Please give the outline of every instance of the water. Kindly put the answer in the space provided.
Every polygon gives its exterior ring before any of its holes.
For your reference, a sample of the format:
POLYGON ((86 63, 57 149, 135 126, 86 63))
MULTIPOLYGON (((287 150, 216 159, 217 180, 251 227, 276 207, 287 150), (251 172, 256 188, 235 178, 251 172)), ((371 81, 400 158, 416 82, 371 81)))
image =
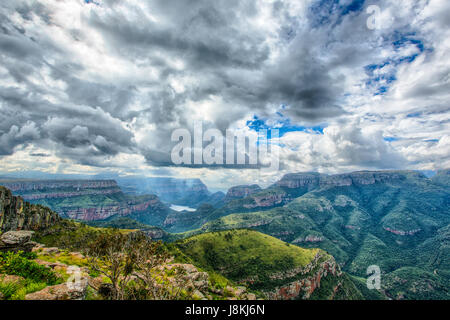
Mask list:
POLYGON ((184 211, 186 211, 193 212, 197 210, 194 208, 189 207, 185 206, 175 205, 172 204, 170 207, 171 209, 179 212, 184 211))

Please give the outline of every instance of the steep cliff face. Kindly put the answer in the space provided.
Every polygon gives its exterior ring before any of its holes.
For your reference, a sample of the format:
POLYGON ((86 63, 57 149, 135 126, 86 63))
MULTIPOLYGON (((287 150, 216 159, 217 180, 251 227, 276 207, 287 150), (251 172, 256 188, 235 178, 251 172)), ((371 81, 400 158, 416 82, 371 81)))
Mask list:
POLYGON ((0 186, 0 231, 19 230, 39 230, 47 228, 61 220, 58 214, 45 207, 37 205, 33 205, 25 201, 20 197, 13 196, 10 190, 4 187, 0 186))
POLYGON ((156 196, 150 195, 143 199, 119 203, 115 205, 94 207, 84 208, 80 207, 64 208, 61 209, 63 215, 68 218, 88 221, 99 220, 103 220, 113 216, 127 216, 137 212, 154 211, 166 208, 165 207, 156 196))
POLYGON ((239 186, 236 186, 229 189, 225 197, 224 201, 227 202, 238 199, 242 199, 248 196, 258 192, 262 190, 258 185, 243 185, 239 186))
POLYGON ((8 188, 15 194, 21 196, 24 200, 32 201, 45 199, 68 198, 86 195, 109 195, 119 193, 122 191, 114 180, 66 180, 62 181, 56 180, 0 180, 0 184, 8 188))
POLYGON ((323 176, 320 180, 320 187, 329 186, 333 186, 370 185, 378 183, 389 183, 394 184, 403 182, 407 180, 408 176, 413 176, 426 179, 426 177, 418 172, 410 171, 384 171, 376 172, 364 171, 359 172, 355 172, 347 174, 341 174, 329 176, 323 176))
POLYGON ((273 185, 275 186, 290 189, 306 189, 309 191, 322 187, 362 185, 369 185, 379 183, 390 183, 394 184, 403 182, 412 177, 413 178, 426 179, 426 177, 421 173, 413 171, 361 171, 357 172, 333 175, 326 175, 313 172, 309 173, 299 173, 287 174, 280 180, 273 185))
POLYGON ((332 299, 335 297, 337 292, 344 283, 343 273, 333 258, 320 250, 308 265, 284 272, 278 273, 270 276, 270 279, 287 283, 281 285, 270 291, 266 292, 267 297, 272 300, 310 299, 315 294, 317 295, 321 288, 323 289, 325 281, 327 286, 332 288, 332 290, 321 290, 328 292, 323 292, 327 298, 332 299))

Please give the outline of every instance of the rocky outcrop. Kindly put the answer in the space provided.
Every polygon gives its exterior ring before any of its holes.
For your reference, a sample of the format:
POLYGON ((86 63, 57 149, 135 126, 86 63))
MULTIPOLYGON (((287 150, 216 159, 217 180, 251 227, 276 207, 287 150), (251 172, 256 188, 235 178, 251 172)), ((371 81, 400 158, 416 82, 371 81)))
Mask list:
POLYGON ((247 198, 247 202, 243 204, 243 207, 247 209, 264 208, 268 208, 277 206, 282 205, 289 202, 294 199, 285 192, 265 192, 263 193, 259 193, 251 196, 247 198))
POLYGON ((300 237, 291 242, 293 243, 313 243, 320 242, 324 241, 324 237, 320 236, 309 235, 305 237, 300 237))
POLYGON ((286 280, 299 278, 293 281, 290 281, 286 284, 278 287, 270 292, 266 292, 267 297, 272 300, 309 299, 316 290, 320 288, 323 280, 327 278, 332 278, 332 282, 336 282, 335 290, 337 290, 340 285, 340 281, 339 279, 343 274, 336 262, 331 256, 327 256, 320 252, 319 252, 312 261, 307 266, 294 269, 283 273, 275 274, 271 276, 271 280, 286 280))
POLYGON ((419 232, 421 231, 421 229, 405 230, 407 231, 402 230, 398 230, 388 227, 384 227, 384 231, 385 230, 394 234, 402 236, 410 236, 414 235, 419 232))
POLYGON ((88 278, 83 278, 75 284, 69 283, 65 283, 57 285, 47 287, 40 291, 33 293, 28 294, 25 296, 25 300, 82 300, 85 298, 88 285, 88 278))
POLYGON ((38 205, 33 205, 25 201, 20 197, 13 196, 10 190, 0 186, 0 231, 17 230, 41 230, 49 227, 61 220, 60 216, 56 213, 45 207, 38 205))
POLYGON ((33 235, 34 231, 8 231, 0 236, 0 251, 12 251, 16 252, 20 251, 27 252, 31 252, 33 248, 38 244, 36 242, 30 241, 33 235))
POLYGON ((242 199, 247 197, 248 196, 256 193, 262 190, 259 186, 255 184, 256 185, 242 185, 233 187, 229 189, 225 197, 224 201, 227 202, 238 199, 242 199))

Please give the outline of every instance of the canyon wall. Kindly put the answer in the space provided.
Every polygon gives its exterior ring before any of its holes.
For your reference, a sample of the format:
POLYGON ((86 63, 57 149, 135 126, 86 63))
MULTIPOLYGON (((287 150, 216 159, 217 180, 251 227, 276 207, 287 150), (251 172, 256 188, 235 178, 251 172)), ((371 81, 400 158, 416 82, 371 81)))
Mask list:
POLYGON ((24 200, 33 201, 45 199, 66 198, 76 197, 86 195, 109 195, 119 193, 122 191, 114 180, 65 180, 61 181, 57 180, 0 180, 0 184, 11 190, 16 195, 21 196, 24 200))

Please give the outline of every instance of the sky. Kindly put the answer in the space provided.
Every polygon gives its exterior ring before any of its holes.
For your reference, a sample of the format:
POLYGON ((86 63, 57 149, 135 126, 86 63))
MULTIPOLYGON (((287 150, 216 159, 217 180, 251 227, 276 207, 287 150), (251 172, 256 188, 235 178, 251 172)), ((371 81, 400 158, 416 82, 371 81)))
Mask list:
POLYGON ((0 4, 0 173, 32 171, 63 174, 107 174, 201 178, 210 188, 223 188, 238 184, 257 183, 264 186, 288 172, 318 171, 324 173, 392 169, 437 170, 450 167, 450 2, 446 0, 301 0, 128 0, 42 0, 38 1, 2 0, 0 4), (170 161, 172 131, 181 128, 192 130, 195 121, 202 121, 204 127, 253 135, 260 129, 279 129, 280 139, 272 147, 277 149, 280 159, 280 171, 269 173, 243 167, 200 166, 196 167, 174 166, 170 161))

